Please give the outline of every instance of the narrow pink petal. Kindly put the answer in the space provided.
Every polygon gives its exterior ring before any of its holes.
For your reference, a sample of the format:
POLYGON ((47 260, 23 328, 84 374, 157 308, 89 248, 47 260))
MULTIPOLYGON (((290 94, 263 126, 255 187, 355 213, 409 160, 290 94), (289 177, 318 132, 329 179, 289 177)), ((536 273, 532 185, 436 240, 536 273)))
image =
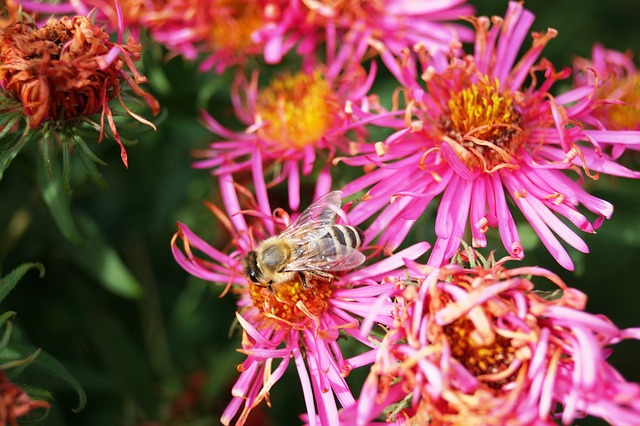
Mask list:
POLYGON ((277 368, 269 374, 267 380, 263 384, 262 388, 256 398, 258 402, 259 401, 266 397, 275 383, 280 380, 287 368, 289 364, 290 358, 291 358, 289 353, 288 355, 283 357, 277 368))
POLYGON ((533 208, 527 197, 518 197, 513 194, 521 191, 521 188, 516 188, 512 179, 504 179, 505 184, 509 190, 515 203, 522 212, 538 235, 541 241, 560 265, 569 271, 574 269, 573 263, 566 251, 551 232, 544 221, 540 218, 539 213, 535 208, 533 208))
POLYGON ((473 188, 471 192, 472 196, 470 204, 470 224, 473 242, 472 243, 473 247, 486 247, 486 239, 484 227, 488 226, 488 222, 485 217, 488 209, 487 208, 486 178, 483 176, 476 179, 473 183, 473 188))
MULTIPOLYGON (((253 155, 252 162, 252 172, 253 176, 254 190, 258 204, 259 209, 266 217, 271 218, 271 209, 268 197, 266 185, 264 178, 262 160, 261 149, 256 149, 253 155)), ((272 220, 265 220, 263 222, 266 229, 271 235, 275 235, 274 224, 272 220)))
POLYGON ((605 335, 608 336, 616 336, 619 332, 616 326, 600 317, 584 312, 575 310, 575 309, 562 306, 558 306, 550 305, 545 308, 545 314, 554 320, 552 323, 568 327, 579 325, 586 328, 605 335))
POLYGON ((237 413, 240 407, 245 400, 244 398, 234 397, 225 409, 220 419, 221 423, 226 426, 230 425, 231 422, 237 413))
POLYGON ((497 173, 492 175, 491 181, 491 185, 487 185, 487 190, 491 192, 493 196, 491 198, 495 203, 495 212, 498 222, 500 235, 504 245, 510 255, 520 259, 524 258, 524 254, 515 222, 512 216, 506 201, 502 180, 510 179, 510 175, 504 175, 502 179, 497 173))
POLYGON ((529 29, 534 21, 534 17, 532 13, 525 9, 521 3, 509 2, 501 35, 497 45, 495 60, 491 77, 497 78, 500 81, 504 82, 508 81, 509 73, 513 65, 525 38, 529 35, 529 29))
POLYGON ((285 167, 288 179, 288 184, 289 206, 292 211, 297 211, 300 206, 300 186, 299 171, 298 166, 296 161, 289 161, 289 160, 285 162, 284 168, 285 167))
POLYGON ((256 377, 258 370, 262 368, 262 364, 259 362, 251 362, 247 370, 241 372, 237 380, 232 389, 232 394, 234 397, 245 398, 249 394, 249 390, 256 377))
POLYGON ((278 345, 276 345, 263 336, 249 321, 245 320, 239 312, 236 312, 236 317, 243 329, 251 338, 255 340, 257 344, 265 348, 273 348, 278 345))
POLYGON ((296 345, 292 351, 295 363, 297 369, 301 384, 308 416, 309 426, 316 426, 317 422, 313 395, 313 389, 305 366, 304 359, 301 354, 299 349, 296 345))
POLYGON ((430 244, 426 242, 420 242, 398 252, 374 264, 350 273, 346 275, 343 279, 349 282, 357 282, 365 278, 371 278, 386 274, 397 268, 404 266, 404 258, 414 260, 428 251, 430 247, 430 244))
POLYGON ((241 210, 237 196, 235 185, 231 175, 226 174, 219 177, 219 185, 225 209, 236 230, 241 234, 243 233, 248 234, 248 227, 244 218, 241 212, 241 210))
POLYGON ((319 198, 322 195, 327 193, 331 191, 332 182, 332 178, 329 166, 325 166, 320 172, 316 181, 315 188, 315 192, 313 196, 314 200, 319 198))

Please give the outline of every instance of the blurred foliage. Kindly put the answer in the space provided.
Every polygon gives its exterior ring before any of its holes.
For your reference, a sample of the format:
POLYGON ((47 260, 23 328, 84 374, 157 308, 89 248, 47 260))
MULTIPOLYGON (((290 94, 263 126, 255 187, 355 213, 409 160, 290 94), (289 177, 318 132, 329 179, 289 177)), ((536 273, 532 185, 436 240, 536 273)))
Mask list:
MULTIPOLYGON (((24 262, 39 261, 47 270, 43 278, 27 273, 18 289, 8 294, 0 309, 18 312, 15 330, 36 348, 43 348, 63 365, 78 384, 31 369, 24 370, 25 381, 49 390, 54 398, 47 425, 193 425, 218 424, 237 374, 236 365, 241 361, 239 332, 232 332, 235 304, 233 297, 218 298, 222 289, 189 276, 175 264, 168 247, 177 220, 187 223, 197 234, 213 239, 218 224, 201 201, 217 201, 215 181, 207 171, 192 169, 190 151, 205 147, 214 137, 197 122, 199 107, 204 107, 224 124, 234 123, 228 94, 231 78, 229 72, 221 76, 199 73, 197 65, 178 58, 166 60, 162 49, 155 45, 144 51, 142 73, 149 77, 150 89, 162 104, 164 119, 155 131, 140 135, 137 144, 128 148, 130 170, 123 168, 117 146, 111 139, 90 147, 108 166, 98 166, 107 185, 103 190, 90 180, 79 164, 72 168, 71 195, 37 171, 43 168, 28 155, 16 156, 0 184, 0 276, 24 262), (86 408, 77 413, 78 395, 80 384, 87 394, 86 408)), ((640 281, 635 263, 640 257, 640 182, 603 178, 590 184, 592 193, 615 204, 615 214, 595 235, 583 235, 592 252, 586 256, 569 249, 577 268, 575 273, 563 272, 528 228, 522 228, 528 264, 538 264, 559 273, 567 283, 587 292, 590 312, 605 314, 621 327, 640 325, 637 304, 640 299, 640 281)), ((573 1, 532 0, 524 5, 536 13, 535 31, 555 27, 560 35, 547 46, 544 55, 559 66, 569 66, 574 55, 589 56, 592 44, 598 41, 613 49, 640 51, 639 11, 637 0, 573 1)), ((304 409, 295 372, 288 372, 271 392, 272 409, 263 404, 250 416, 250 423, 264 425, 297 424, 304 409)), ((640 371, 637 367, 638 342, 622 342, 610 359, 628 380, 640 382, 640 371)), ((480 14, 504 15, 506 1, 474 2, 480 14)), ((433 241, 432 214, 416 229, 415 238, 433 241)), ((367 372, 355 370, 349 377, 351 383, 360 383, 367 372)), ((629 154, 630 167, 640 171, 640 155, 629 154)), ((490 234, 490 247, 501 247, 498 235, 490 234)), ((591 419, 580 424, 603 424, 591 419)), ((382 92, 389 89, 384 83, 379 86, 382 92)), ((72 155, 71 163, 81 161, 72 155)))

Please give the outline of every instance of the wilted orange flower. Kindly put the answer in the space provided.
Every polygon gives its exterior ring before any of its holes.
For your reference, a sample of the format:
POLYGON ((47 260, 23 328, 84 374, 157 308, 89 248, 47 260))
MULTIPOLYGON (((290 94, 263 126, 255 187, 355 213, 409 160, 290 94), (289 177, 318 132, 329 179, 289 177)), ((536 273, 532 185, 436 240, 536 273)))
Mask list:
POLYGON ((31 128, 38 129, 47 121, 57 127, 63 127, 100 112, 100 141, 104 134, 104 120, 106 116, 114 137, 121 147, 121 158, 127 167, 127 155, 116 128, 112 112, 108 105, 113 98, 117 98, 124 109, 137 120, 155 128, 152 123, 132 112, 124 103, 121 97, 120 81, 125 80, 134 92, 145 99, 154 114, 159 113, 159 105, 156 99, 137 85, 145 82, 146 78, 138 73, 133 63, 140 59, 142 47, 131 37, 126 44, 112 43, 107 33, 92 24, 86 16, 75 16, 58 19, 52 18, 40 29, 32 23, 20 21, 9 27, 0 29, 0 86, 10 96, 20 101, 31 128), (125 63, 133 77, 124 71, 125 63))
POLYGON ((19 387, 8 379, 4 371, 0 371, 0 426, 10 425, 15 426, 18 424, 17 419, 24 416, 36 408, 49 408, 50 404, 45 401, 33 400, 19 387))

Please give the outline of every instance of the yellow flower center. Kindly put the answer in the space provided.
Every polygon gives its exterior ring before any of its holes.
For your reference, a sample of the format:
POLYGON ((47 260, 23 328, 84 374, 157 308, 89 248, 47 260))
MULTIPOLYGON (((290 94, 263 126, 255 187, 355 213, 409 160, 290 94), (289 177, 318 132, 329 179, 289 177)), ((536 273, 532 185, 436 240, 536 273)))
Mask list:
POLYGON ((211 30, 209 36, 209 41, 212 48, 217 51, 226 49, 243 52, 248 50, 255 44, 251 38, 251 34, 263 26, 262 10, 255 2, 247 1, 222 0, 216 3, 215 13, 212 14, 213 20, 210 26, 211 30))
POLYGON ((249 286, 250 296, 254 306, 258 308, 264 318, 268 318, 298 329, 305 329, 313 323, 318 323, 319 318, 328 308, 328 301, 334 292, 334 287, 331 281, 310 279, 308 283, 310 287, 305 289, 299 280, 281 284, 273 287, 273 292, 264 287, 257 286, 250 282, 249 286))
POLYGON ((640 129, 640 72, 621 78, 613 77, 598 89, 596 96, 597 99, 615 98, 624 102, 624 105, 606 105, 596 111, 597 116, 613 129, 618 130, 635 130, 640 129))
MULTIPOLYGON (((488 375, 495 375, 508 369, 515 357, 515 348, 507 337, 496 335, 490 345, 479 345, 472 337, 472 333, 475 329, 472 322, 466 318, 461 318, 450 324, 443 327, 446 336, 451 348, 452 354, 459 362, 463 364, 470 373, 477 377, 488 375)), ((483 382, 492 387, 501 387, 505 380, 498 381, 493 380, 483 382)))
POLYGON ((319 70, 311 74, 307 74, 303 72, 293 75, 286 75, 273 80, 269 86, 260 92, 257 101, 257 111, 258 119, 266 124, 258 131, 261 137, 285 149, 290 148, 301 149, 308 145, 314 144, 320 140, 332 126, 339 110, 339 103, 337 97, 319 70))
POLYGON ((514 106, 514 98, 510 90, 501 90, 497 79, 492 82, 486 81, 480 81, 456 93, 452 93, 445 112, 440 118, 439 127, 443 134, 443 140, 451 146, 459 157, 467 166, 471 170, 481 169, 488 173, 493 172, 502 167, 513 167, 517 162, 516 155, 524 140, 524 132, 519 126, 521 118, 514 106))

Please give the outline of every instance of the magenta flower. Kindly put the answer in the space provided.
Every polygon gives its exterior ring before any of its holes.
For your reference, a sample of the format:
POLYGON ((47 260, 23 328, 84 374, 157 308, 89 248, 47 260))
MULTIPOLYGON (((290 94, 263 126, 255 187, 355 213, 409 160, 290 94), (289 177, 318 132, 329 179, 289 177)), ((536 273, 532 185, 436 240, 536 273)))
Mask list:
POLYGON ((325 165, 320 178, 324 183, 327 192, 331 184, 331 177, 327 169, 328 163, 336 151, 345 152, 349 149, 350 137, 364 138, 366 134, 363 123, 352 119, 350 112, 352 105, 370 102, 367 94, 373 82, 376 69, 374 65, 368 73, 358 64, 367 48, 366 40, 353 34, 328 60, 326 64, 318 64, 294 74, 285 74, 273 79, 267 87, 259 89, 257 72, 249 82, 242 75, 238 76, 231 91, 236 117, 247 126, 244 132, 232 132, 221 125, 211 116, 203 111, 204 124, 212 131, 226 139, 210 144, 210 149, 200 151, 196 156, 204 158, 194 163, 197 168, 212 168, 215 175, 252 170, 254 179, 263 180, 263 169, 272 168, 276 183, 287 179, 289 187, 290 208, 295 211, 299 205, 299 190, 300 174, 309 176, 318 160, 325 165))
POLYGON ((415 259, 428 249, 428 243, 420 243, 381 261, 347 273, 332 281, 319 281, 307 290, 297 281, 276 286, 273 293, 266 288, 255 285, 244 276, 241 260, 254 248, 256 243, 283 230, 289 222, 289 216, 281 210, 271 211, 264 182, 257 188, 257 202, 251 199, 249 209, 241 209, 234 183, 229 175, 221 175, 220 186, 226 213, 211 204, 211 209, 231 234, 233 248, 228 251, 221 251, 209 245, 182 224, 178 224, 179 230, 172 242, 172 251, 177 262, 189 273, 205 280, 226 285, 238 298, 237 318, 243 329, 242 350, 248 357, 239 367, 240 376, 232 390, 233 397, 222 416, 221 422, 227 426, 237 417, 236 425, 244 424, 252 408, 268 398, 270 391, 292 361, 299 375, 310 424, 338 424, 338 405, 345 407, 355 404, 355 400, 345 380, 351 369, 372 363, 376 347, 372 340, 359 332, 360 318, 368 314, 375 302, 381 313, 373 317, 381 324, 391 325, 390 302, 376 298, 393 288, 393 283, 378 283, 381 277, 394 274, 394 270, 403 265, 403 258, 415 259), (336 339, 341 335, 356 339, 362 343, 364 353, 345 360, 336 339), (194 255, 193 250, 201 252, 205 258, 194 255), (180 250, 178 240, 182 241, 185 250, 180 250))
POLYGON ((584 312, 586 296, 578 290, 567 287, 557 276, 544 269, 536 267, 505 268, 502 261, 488 269, 478 267, 469 270, 457 265, 434 268, 409 262, 409 279, 396 280, 394 324, 383 340, 356 406, 345 409, 340 415, 344 424, 366 425, 391 404, 400 403, 386 419, 397 424, 470 425, 555 425, 558 418, 566 425, 585 415, 600 417, 615 425, 640 425, 640 385, 626 381, 606 360, 610 352, 609 346, 627 338, 640 339, 640 328, 620 330, 605 317, 584 312), (546 278, 557 290, 553 292, 537 292, 530 279, 546 278))
POLYGON ((573 263, 558 238, 581 252, 588 252, 587 244, 557 216, 562 216, 580 230, 591 233, 614 211, 611 204, 588 194, 581 186, 582 176, 597 177, 597 173, 636 178, 640 173, 626 169, 600 148, 602 144, 626 146, 640 144, 640 132, 584 129, 596 87, 586 84, 557 96, 549 92, 554 83, 568 77, 569 70, 556 71, 550 62, 539 58, 544 47, 556 34, 555 30, 533 34, 533 44, 516 63, 518 53, 535 17, 519 3, 511 2, 504 19, 482 17, 469 19, 477 31, 474 54, 464 56, 456 51, 446 54, 407 56, 400 62, 383 49, 382 58, 404 87, 406 108, 375 115, 354 110, 354 114, 396 131, 383 142, 361 146, 361 156, 341 159, 350 165, 367 167, 371 172, 345 186, 345 195, 368 189, 363 201, 353 209, 351 219, 356 226, 382 210, 364 235, 369 242, 380 233, 379 242, 392 249, 399 245, 415 221, 436 196, 441 195, 435 222, 436 239, 429 263, 439 267, 457 251, 468 221, 473 247, 486 247, 486 230, 497 227, 504 245, 511 257, 522 258, 524 254, 514 219, 507 203, 509 197, 526 218, 548 250, 563 267, 573 270, 573 263), (598 217, 593 223, 577 209, 581 205, 598 217), (426 88, 417 83, 416 59, 422 63, 421 76, 426 88), (578 182, 569 178, 563 170, 571 170, 579 175, 578 182))
POLYGON ((364 1, 360 0, 329 2, 313 0, 293 0, 279 6, 273 6, 272 17, 278 17, 253 34, 254 39, 265 44, 264 56, 267 63, 278 63, 289 50, 296 46, 296 53, 302 57, 313 54, 323 42, 343 38, 346 33, 355 28, 366 30, 372 43, 382 43, 395 54, 420 42, 428 51, 447 50, 451 42, 472 41, 472 32, 467 28, 455 22, 459 17, 474 14, 474 8, 461 0, 410 2, 403 0, 364 1))
POLYGON ((254 41, 253 33, 266 25, 276 17, 271 16, 284 0, 208 0, 204 1, 186 0, 172 0, 157 7, 142 17, 142 23, 150 32, 153 38, 167 47, 174 55, 178 54, 195 61, 200 55, 206 56, 199 68, 204 72, 213 68, 215 72, 221 73, 230 66, 244 65, 249 58, 261 56, 265 48, 263 43, 254 41))

